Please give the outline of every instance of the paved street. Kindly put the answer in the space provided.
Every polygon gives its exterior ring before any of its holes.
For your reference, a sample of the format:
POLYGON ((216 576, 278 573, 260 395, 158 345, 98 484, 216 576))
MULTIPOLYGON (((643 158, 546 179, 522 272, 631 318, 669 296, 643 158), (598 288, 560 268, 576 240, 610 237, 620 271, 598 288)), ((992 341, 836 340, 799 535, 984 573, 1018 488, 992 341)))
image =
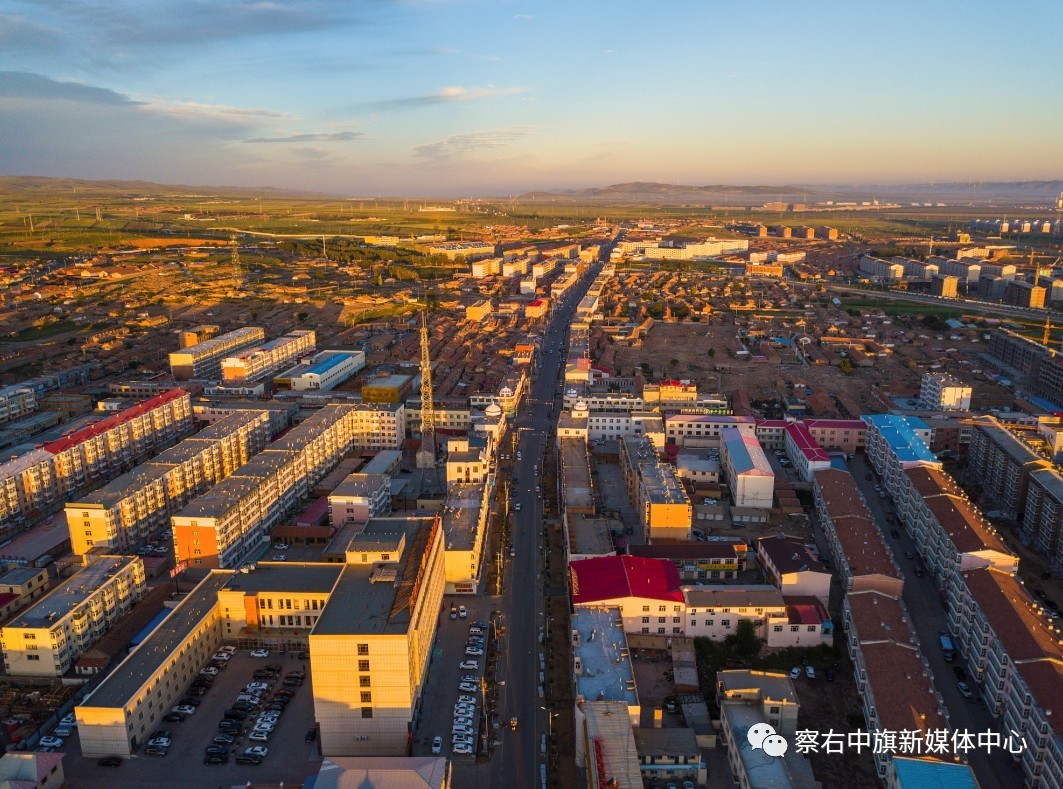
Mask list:
MULTIPOLYGON (((929 663, 935 686, 948 709, 950 727, 976 732, 1000 729, 981 701, 966 701, 956 688, 957 680, 952 666, 962 666, 962 657, 950 664, 945 661, 938 642, 938 633, 946 628, 945 602, 929 573, 921 579, 914 574, 918 556, 911 560, 905 559, 905 552, 913 550, 914 542, 906 538, 903 526, 891 526, 886 514, 893 512, 890 499, 881 499, 873 489, 877 479, 867 480, 865 476, 873 471, 863 455, 859 455, 849 462, 854 478, 904 575, 904 602, 920 643, 921 650, 929 663), (890 528, 896 528, 901 538, 893 538, 890 533, 890 528)), ((1008 755, 996 750, 991 756, 976 750, 970 754, 970 764, 982 786, 1022 786, 1021 771, 1008 755)))

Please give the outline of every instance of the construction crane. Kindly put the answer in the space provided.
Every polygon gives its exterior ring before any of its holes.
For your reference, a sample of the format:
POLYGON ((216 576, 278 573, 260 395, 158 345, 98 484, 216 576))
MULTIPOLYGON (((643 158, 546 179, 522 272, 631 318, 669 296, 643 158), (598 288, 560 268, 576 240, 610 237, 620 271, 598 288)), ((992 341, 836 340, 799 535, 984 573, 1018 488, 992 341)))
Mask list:
POLYGON ((1051 329, 1050 317, 1046 316, 1046 319, 1043 334, 1042 345, 1048 346, 1050 341, 1051 329))
POLYGON ((237 236, 235 234, 230 237, 232 276, 234 283, 234 288, 238 290, 242 288, 242 278, 237 236))
POLYGON ((426 312, 422 312, 422 326, 420 331, 421 351, 420 371, 421 375, 421 446, 416 457, 417 468, 424 469, 434 469, 436 464, 435 449, 435 426, 434 399, 431 375, 431 365, 429 351, 429 335, 427 324, 426 312))

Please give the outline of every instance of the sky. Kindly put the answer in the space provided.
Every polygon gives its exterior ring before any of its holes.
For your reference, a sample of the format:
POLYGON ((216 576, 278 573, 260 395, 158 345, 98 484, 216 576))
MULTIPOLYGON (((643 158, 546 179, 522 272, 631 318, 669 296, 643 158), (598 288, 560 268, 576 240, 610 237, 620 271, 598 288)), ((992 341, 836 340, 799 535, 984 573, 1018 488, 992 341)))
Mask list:
POLYGON ((353 196, 469 196, 597 186, 636 180, 691 184, 871 184, 1063 178, 1063 1, 1019 0, 1004 4, 970 0, 894 0, 888 3, 773 0, 692 1, 476 0, 0 0, 0 174, 136 180, 199 185, 269 186, 353 196))

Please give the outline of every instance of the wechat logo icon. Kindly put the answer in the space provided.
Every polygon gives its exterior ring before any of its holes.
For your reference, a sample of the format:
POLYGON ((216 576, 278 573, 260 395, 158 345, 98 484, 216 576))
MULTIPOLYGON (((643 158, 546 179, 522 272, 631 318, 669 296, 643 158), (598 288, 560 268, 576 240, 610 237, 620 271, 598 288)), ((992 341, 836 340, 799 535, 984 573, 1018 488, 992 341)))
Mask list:
POLYGON ((773 726, 766 723, 756 723, 747 731, 747 740, 753 749, 762 749, 765 754, 772 757, 782 757, 788 749, 788 743, 784 736, 777 734, 773 726))

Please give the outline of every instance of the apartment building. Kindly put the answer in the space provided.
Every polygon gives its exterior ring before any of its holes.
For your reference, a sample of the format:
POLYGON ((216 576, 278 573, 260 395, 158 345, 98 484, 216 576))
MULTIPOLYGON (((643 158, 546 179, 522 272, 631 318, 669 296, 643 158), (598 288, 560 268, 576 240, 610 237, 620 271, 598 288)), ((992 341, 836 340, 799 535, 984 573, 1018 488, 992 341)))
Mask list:
MULTIPOLYGON (((438 433, 448 434, 461 433, 468 433, 472 425, 472 419, 473 413, 467 399, 455 399, 451 400, 435 400, 434 405, 435 428, 438 433)), ((421 436, 421 402, 419 398, 411 398, 406 401, 405 408, 406 434, 411 437, 421 436)))
POLYGON ((586 413, 589 439, 593 441, 612 441, 631 436, 647 436, 659 450, 663 451, 665 444, 665 434, 664 423, 659 414, 651 411, 588 411, 586 413))
POLYGON ((352 405, 328 405, 287 433, 246 464, 206 493, 195 499, 171 517, 177 561, 196 566, 223 568, 238 566, 266 543, 273 527, 294 510, 316 483, 363 439, 356 420, 362 409, 352 405))
POLYGON ((447 484, 458 483, 478 483, 487 480, 491 473, 493 456, 483 438, 474 437, 470 438, 450 438, 447 442, 446 477, 447 484))
POLYGON ((1042 344, 1006 329, 997 329, 991 333, 988 346, 988 352, 993 357, 1017 372, 1036 375, 1043 361, 1051 356, 1053 352, 1042 344))
POLYGON ((755 436, 751 433, 744 433, 735 427, 726 427, 721 430, 721 458, 724 472, 735 507, 762 509, 771 509, 774 490, 774 473, 767 458, 755 436))
POLYGON ((73 553, 83 556, 91 552, 132 552, 148 542, 153 533, 168 525, 170 516, 190 501, 237 470, 265 447, 269 440, 269 416, 263 411, 241 411, 229 416, 113 480, 101 488, 67 503, 65 509, 73 553))
POLYGON ((860 257, 859 266, 859 270, 875 278, 895 281, 902 279, 905 275, 905 268, 902 264, 877 258, 868 255, 864 255, 860 257))
POLYGON ((1063 524, 1063 475, 1053 468, 1035 469, 1029 473, 1026 502, 1022 521, 1019 532, 1021 539, 1025 545, 1033 547, 1050 561, 1054 570, 1058 572, 1063 571, 1063 543, 1060 539, 1060 529, 1063 524))
POLYGON ((629 501, 638 513, 643 534, 648 543, 658 539, 689 539, 693 513, 692 504, 674 468, 660 461, 654 443, 646 436, 622 438, 620 446, 620 462, 629 501))
POLYGON ((899 491, 894 497, 898 517, 934 579, 939 589, 944 590, 955 575, 966 570, 990 566, 1012 573, 1017 571, 1018 561, 952 478, 939 469, 931 467, 916 467, 905 470, 899 491))
POLYGON ((220 377, 222 360, 226 357, 253 346, 265 340, 265 331, 260 327, 243 327, 168 354, 173 377, 178 380, 199 379, 216 379, 220 377))
POLYGON ((444 558, 446 594, 478 594, 482 574, 485 568, 485 545, 488 531, 487 520, 490 509, 490 485, 482 483, 457 483, 450 485, 440 516, 445 550, 444 558))
POLYGON ((584 438, 574 437, 559 437, 558 447, 561 465, 561 486, 560 497, 562 510, 567 527, 572 521, 573 516, 579 515, 594 516, 597 512, 597 505, 594 494, 594 488, 587 442, 584 438))
POLYGON ((945 298, 957 298, 958 294, 958 284, 959 282, 958 277, 940 274, 936 274, 931 277, 931 294, 945 298))
POLYGON ((1013 756, 1023 769, 1026 786, 1058 787, 1063 784, 1063 725, 1054 715, 1059 699, 1063 697, 1063 654, 1057 628, 1044 615, 1044 609, 1013 574, 989 567, 968 571, 955 578, 948 591, 948 624, 981 698, 997 721, 1001 735, 1021 736, 1026 745, 1024 752, 1013 756))
POLYGON ((710 580, 715 581, 736 579, 748 566, 748 549, 744 541, 731 542, 723 541, 707 542, 695 541, 687 542, 660 543, 655 545, 629 545, 627 551, 629 555, 640 558, 665 559, 674 564, 682 580, 692 582, 710 580))
MULTIPOLYGON (((8 602, 9 607, 8 612, 15 610, 43 596, 50 585, 49 572, 47 568, 42 568, 28 566, 14 568, 0 576, 0 596, 7 596, 11 598, 8 602)), ((6 614, 0 620, 6 622, 6 614)))
POLYGON ((951 411, 949 410, 969 411, 973 388, 965 384, 959 379, 949 374, 928 372, 922 375, 920 389, 920 401, 923 408, 931 410, 951 411))
POLYGON ((862 420, 869 426, 866 435, 866 453, 874 469, 882 479, 886 490, 896 498, 901 488, 903 471, 922 466, 941 469, 941 463, 928 447, 931 434, 930 428, 920 419, 889 414, 863 415, 862 420))
POLYGON ((32 388, 17 384, 12 386, 0 387, 0 424, 19 420, 29 416, 38 409, 38 403, 36 393, 32 388))
POLYGON ((829 454, 817 443, 810 430, 801 422, 790 422, 784 430, 785 439, 784 444, 785 452, 803 481, 810 482, 814 473, 831 467, 831 460, 829 454))
POLYGON ((236 386, 260 381, 271 376, 299 357, 315 352, 316 346, 316 333, 312 330, 296 330, 281 336, 274 340, 241 351, 223 358, 221 362, 221 378, 224 386, 236 386))
POLYGON ((874 589, 899 599, 903 591, 903 577, 850 472, 832 468, 816 472, 813 477, 814 506, 830 551, 834 566, 847 592, 874 589))
POLYGON ((189 394, 179 389, 173 389, 73 432, 0 465, 0 534, 25 526, 59 502, 99 480, 117 476, 189 433, 193 427, 189 394))
POLYGON ((371 521, 363 532, 352 538, 345 567, 309 637, 316 719, 319 724, 322 753, 332 756, 375 755, 405 755, 408 751, 412 724, 418 714, 445 586, 443 530, 437 518, 390 518, 371 521))
POLYGON ((1006 517, 1021 520, 1026 503, 1029 476, 1032 471, 1051 467, 1051 463, 1015 434, 992 416, 979 416, 972 420, 973 430, 968 448, 967 471, 968 478, 976 483, 983 497, 1001 510, 1006 517))
POLYGON ((102 556, 60 584, 36 603, 0 629, 0 641, 8 674, 18 676, 61 676, 67 673, 82 654, 128 612, 147 591, 143 561, 136 556, 102 556))
POLYGON ((1044 309, 1047 290, 1043 286, 1019 280, 1011 280, 1007 284, 1004 294, 1004 302, 1008 304, 1027 308, 1044 309))
POLYGON ((935 256, 928 260, 935 263, 939 266, 939 274, 956 277, 960 283, 977 283, 981 274, 981 261, 966 259, 951 259, 935 256))
POLYGON ((274 386, 280 390, 303 391, 329 391, 341 383, 347 380, 365 367, 366 363, 364 351, 348 351, 324 350, 310 358, 282 372, 274 378, 274 386))
MULTIPOLYGON (((924 736, 930 731, 949 728, 948 712, 935 689, 933 675, 919 648, 919 643, 902 600, 877 590, 849 591, 843 604, 843 617, 849 655, 853 660, 858 692, 860 692, 867 731, 919 731, 924 736)), ((891 752, 874 753, 877 774, 886 786, 899 786, 891 752)), ((930 758, 943 765, 952 760, 949 752, 930 758)), ((956 764, 957 772, 969 772, 968 766, 956 764)))
POLYGON ((386 515, 391 509, 391 477, 386 474, 353 473, 344 479, 328 496, 328 502, 330 525, 336 531, 351 523, 366 523, 370 518, 386 515))

